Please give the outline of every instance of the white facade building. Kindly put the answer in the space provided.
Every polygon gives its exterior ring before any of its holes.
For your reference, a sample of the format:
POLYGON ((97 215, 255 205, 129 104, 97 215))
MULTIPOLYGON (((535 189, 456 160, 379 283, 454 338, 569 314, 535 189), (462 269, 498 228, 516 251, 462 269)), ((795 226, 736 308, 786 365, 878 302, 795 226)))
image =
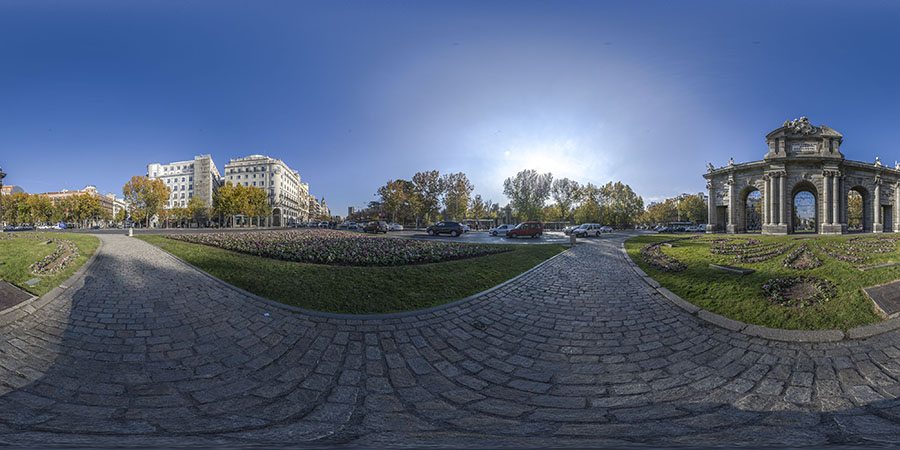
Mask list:
POLYGON ((213 196, 222 183, 222 178, 210 155, 199 155, 192 160, 173 162, 168 164, 152 163, 147 165, 147 176, 151 179, 161 179, 170 190, 170 196, 165 205, 167 209, 186 207, 191 198, 197 197, 204 201, 209 208, 213 205, 213 196))
POLYGON ((225 166, 223 181, 246 186, 260 188, 266 191, 269 203, 272 208, 272 226, 286 226, 308 217, 308 205, 300 199, 305 199, 308 188, 305 183, 301 183, 300 174, 285 164, 282 160, 260 155, 253 155, 242 158, 232 159, 225 166))

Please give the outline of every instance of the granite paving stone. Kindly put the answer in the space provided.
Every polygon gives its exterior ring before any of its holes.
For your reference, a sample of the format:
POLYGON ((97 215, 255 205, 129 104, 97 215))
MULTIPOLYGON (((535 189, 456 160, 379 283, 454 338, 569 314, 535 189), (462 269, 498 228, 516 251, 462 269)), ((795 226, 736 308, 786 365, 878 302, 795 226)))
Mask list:
POLYGON ((158 248, 129 237, 106 234, 95 260, 55 298, 0 319, 0 443, 16 446, 131 446, 171 444, 328 446, 377 444, 384 446, 479 447, 511 443, 523 447, 618 445, 841 443, 869 440, 893 442, 900 437, 900 331, 886 326, 883 333, 865 332, 837 342, 801 343, 742 333, 743 326, 712 316, 718 326, 706 322, 650 285, 620 249, 631 233, 618 232, 586 240, 538 268, 486 294, 433 311, 373 318, 294 312, 250 296, 194 269, 158 248))

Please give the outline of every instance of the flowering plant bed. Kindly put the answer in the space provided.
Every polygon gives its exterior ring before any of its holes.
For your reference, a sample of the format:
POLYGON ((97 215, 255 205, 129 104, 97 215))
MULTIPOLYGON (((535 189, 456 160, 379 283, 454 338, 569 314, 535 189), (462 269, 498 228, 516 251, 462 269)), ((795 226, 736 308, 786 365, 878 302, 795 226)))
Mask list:
POLYGON ((821 266, 823 262, 813 254, 808 245, 804 243, 798 247, 785 257, 783 264, 786 267, 796 270, 806 270, 821 266))
POLYGON ((63 271, 80 256, 77 245, 71 241, 58 239, 47 239, 43 237, 30 235, 7 234, 0 237, 0 239, 22 238, 23 239, 34 239, 56 244, 56 249, 50 254, 33 263, 29 267, 30 271, 37 275, 44 275, 55 274, 63 271))
POLYGON ((35 232, 17 232, 0 234, 0 271, 1 278, 36 296, 44 295, 64 281, 76 270, 87 261, 99 245, 99 241, 96 237, 86 234, 53 232, 49 233, 35 232), (40 283, 34 283, 36 274, 39 278, 40 283))
POLYGON ((396 238, 386 238, 329 230, 264 231, 174 235, 169 238, 187 242, 208 245, 232 251, 281 260, 322 264, 358 266, 393 266, 439 262, 495 254, 511 250, 508 246, 455 243, 396 238))
POLYGON ((733 256, 735 262, 744 263, 754 263, 764 261, 783 254, 791 248, 794 244, 777 242, 771 243, 764 243, 758 239, 746 238, 739 239, 722 239, 714 241, 709 248, 710 253, 716 254, 733 256))
POLYGON ((648 234, 632 238, 625 242, 626 251, 633 261, 657 282, 685 300, 701 308, 741 322, 773 328, 815 330, 840 328, 845 329, 882 321, 862 289, 900 279, 900 266, 891 266, 891 261, 900 261, 900 254, 871 252, 868 264, 877 269, 863 271, 819 251, 820 246, 839 249, 844 245, 854 246, 861 251, 866 250, 865 244, 872 248, 889 248, 894 242, 882 241, 879 235, 835 236, 788 236, 753 235, 749 236, 707 235, 699 239, 680 241, 672 248, 662 248, 667 257, 677 260, 681 265, 679 271, 662 271, 651 265, 641 252, 649 246, 674 239, 681 236, 662 234, 648 234), (800 284, 777 303, 761 292, 761 287, 773 280, 785 280, 799 275, 811 275, 824 280, 819 284, 800 284), (713 270, 716 266, 740 266, 756 271, 737 276, 731 271, 713 270), (823 286, 824 298, 807 299, 819 293, 818 286, 823 286), (779 257, 763 258, 784 250, 779 257), (736 258, 754 262, 735 262, 736 258), (817 306, 805 309, 815 301, 817 306))
MULTIPOLYGON (((292 306, 325 312, 355 314, 373 314, 415 310, 434 306, 467 297, 505 282, 564 250, 563 245, 553 244, 529 245, 506 245, 509 251, 472 258, 451 260, 433 264, 409 264, 397 266, 369 266, 303 263, 236 252, 212 246, 170 239, 162 235, 143 235, 135 238, 148 243, 146 250, 167 252, 226 282, 260 296, 292 306), (165 247, 149 247, 167 242, 165 247)), ((559 265, 553 264, 550 268, 566 267, 576 259, 562 254, 559 265)), ((386 241, 395 239, 371 238, 386 241)))
POLYGON ((685 264, 675 258, 665 254, 660 247, 679 241, 690 239, 695 239, 699 236, 691 236, 693 237, 678 238, 647 245, 641 248, 641 255, 647 263, 658 270, 669 272, 679 272, 686 268, 685 264))
POLYGON ((766 293, 769 300, 783 306, 806 308, 832 299, 837 293, 836 285, 832 282, 822 278, 811 276, 796 276, 785 278, 770 279, 762 288, 766 293))

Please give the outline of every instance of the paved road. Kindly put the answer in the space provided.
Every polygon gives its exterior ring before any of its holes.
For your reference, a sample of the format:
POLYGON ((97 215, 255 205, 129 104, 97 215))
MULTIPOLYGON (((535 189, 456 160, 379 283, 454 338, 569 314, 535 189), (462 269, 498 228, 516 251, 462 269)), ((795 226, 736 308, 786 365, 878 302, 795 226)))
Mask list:
POLYGON ((746 443, 784 445, 845 444, 900 441, 900 349, 896 332, 867 340, 825 344, 787 344, 749 337, 708 326, 651 293, 618 252, 623 236, 613 236, 585 242, 519 280, 472 301, 441 310, 393 319, 365 320, 332 319, 286 312, 256 301, 214 281, 146 243, 119 235, 101 235, 102 251, 81 282, 41 310, 0 329, 0 445, 210 445, 421 446, 710 445, 746 443))

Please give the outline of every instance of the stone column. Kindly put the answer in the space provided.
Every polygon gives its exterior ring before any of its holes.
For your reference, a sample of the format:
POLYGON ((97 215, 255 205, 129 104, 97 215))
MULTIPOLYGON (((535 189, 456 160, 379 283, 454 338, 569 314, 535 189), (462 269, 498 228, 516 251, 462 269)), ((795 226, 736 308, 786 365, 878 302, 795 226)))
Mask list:
POLYGON ((715 233, 716 218, 715 197, 715 193, 712 180, 707 182, 708 196, 708 208, 707 233, 715 233))
POLYGON ((733 175, 730 175, 728 181, 728 197, 729 201, 728 206, 728 223, 725 230, 729 233, 736 233, 736 213, 734 193, 734 182, 733 175))
POLYGON ((764 226, 769 223, 768 199, 769 193, 769 189, 768 178, 765 174, 763 177, 764 185, 760 190, 761 195, 760 202, 761 221, 761 225, 764 226))
POLYGON ((823 172, 823 194, 821 198, 823 204, 821 208, 822 214, 821 223, 822 229, 820 229, 820 233, 824 231, 824 226, 833 222, 830 218, 831 213, 830 202, 831 197, 830 192, 831 181, 830 176, 830 172, 823 172))
POLYGON ((895 233, 900 232, 900 182, 895 184, 894 197, 894 217, 893 230, 895 233))
POLYGON ((881 218, 880 199, 880 188, 881 180, 877 178, 876 181, 873 200, 872 204, 873 208, 873 226, 872 232, 879 233, 883 231, 881 224, 882 222, 881 218))
POLYGON ((839 178, 840 180, 839 173, 833 173, 833 204, 832 206, 833 210, 832 223, 835 225, 840 225, 841 221, 840 216, 840 203, 841 195, 840 197, 839 178))
POLYGON ((785 173, 779 173, 779 194, 778 198, 779 206, 779 225, 786 227, 785 214, 785 199, 784 195, 785 173))
POLYGON ((775 202, 776 197, 775 190, 775 182, 774 175, 771 175, 768 180, 769 186, 769 194, 767 199, 769 206, 769 224, 773 225, 777 223, 776 219, 775 202))

